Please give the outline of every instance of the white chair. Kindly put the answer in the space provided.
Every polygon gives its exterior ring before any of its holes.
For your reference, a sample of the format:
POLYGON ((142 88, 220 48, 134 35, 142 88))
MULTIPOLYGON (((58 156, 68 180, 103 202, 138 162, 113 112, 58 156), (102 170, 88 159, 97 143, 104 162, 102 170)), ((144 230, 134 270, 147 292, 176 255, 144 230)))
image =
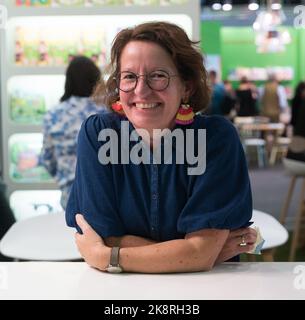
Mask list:
POLYGON ((298 211, 296 215, 295 225, 293 231, 292 240, 290 250, 289 261, 295 261, 295 255, 297 247, 301 241, 302 233, 300 232, 302 227, 305 223, 305 163, 301 161, 292 160, 284 157, 283 162, 285 168, 291 176, 291 180, 285 202, 283 206, 280 218, 280 221, 284 226, 287 215, 288 210, 291 200, 297 179, 300 178, 303 180, 302 184, 302 188, 300 196, 299 205, 298 211))
POLYGON ((234 124, 238 126, 245 124, 251 124, 255 122, 255 117, 250 116, 248 117, 242 117, 236 116, 233 121, 234 121, 234 124))
POLYGON ((261 168, 265 167, 266 161, 266 143, 264 139, 258 138, 245 138, 242 142, 247 158, 249 158, 249 148, 255 148, 256 150, 256 156, 258 164, 258 167, 261 168))
POLYGON ((77 249, 74 238, 75 230, 66 226, 65 217, 64 213, 62 211, 61 213, 49 214, 23 220, 17 222, 9 229, 0 242, 0 252, 4 255, 19 260, 30 260, 53 261, 68 261, 82 259, 77 249))
POLYGON ((252 221, 254 222, 251 227, 255 226, 259 227, 262 236, 265 240, 262 253, 264 261, 275 261, 273 256, 275 248, 282 245, 287 242, 288 238, 288 232, 279 221, 269 214, 258 210, 253 210, 252 221))
POLYGON ((266 141, 260 137, 260 131, 253 132, 252 130, 244 130, 244 126, 247 125, 264 123, 268 123, 269 119, 265 117, 234 117, 234 123, 238 130, 240 135, 240 137, 245 153, 248 162, 250 162, 250 158, 251 150, 256 150, 256 157, 259 169, 266 166, 267 160, 266 162, 267 157, 266 152, 266 141))
POLYGON ((291 139, 288 137, 277 137, 274 142, 271 150, 269 162, 272 165, 274 165, 279 155, 280 155, 282 159, 287 153, 289 144, 291 143, 291 139))

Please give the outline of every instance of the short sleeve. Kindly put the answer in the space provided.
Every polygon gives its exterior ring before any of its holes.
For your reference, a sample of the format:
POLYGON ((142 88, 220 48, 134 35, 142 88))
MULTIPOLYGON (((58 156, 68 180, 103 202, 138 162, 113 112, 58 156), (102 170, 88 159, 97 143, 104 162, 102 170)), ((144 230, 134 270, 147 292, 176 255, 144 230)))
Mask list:
POLYGON ((98 135, 101 130, 106 127, 101 115, 92 115, 82 125, 78 136, 77 153, 77 162, 75 178, 71 190, 66 210, 66 219, 68 226, 78 228, 76 224, 75 217, 77 213, 82 213, 87 221, 99 235, 103 237, 116 236, 120 236, 124 235, 124 229, 116 206, 117 202, 116 195, 114 191, 112 173, 113 168, 110 164, 106 165, 101 164, 98 159, 98 151, 102 144, 98 140, 98 135))
POLYGON ((202 175, 198 176, 193 176, 190 180, 191 185, 189 198, 178 219, 178 231, 185 234, 207 228, 224 229, 235 229, 250 225, 249 221, 252 216, 252 196, 247 166, 243 149, 236 130, 228 120, 213 116, 207 121, 206 130, 207 130, 206 169, 202 175))

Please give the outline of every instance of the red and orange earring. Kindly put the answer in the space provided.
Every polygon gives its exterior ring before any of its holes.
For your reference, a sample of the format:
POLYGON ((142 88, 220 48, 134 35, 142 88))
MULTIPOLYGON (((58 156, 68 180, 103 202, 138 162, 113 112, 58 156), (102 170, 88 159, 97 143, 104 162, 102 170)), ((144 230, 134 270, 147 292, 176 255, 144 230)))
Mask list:
POLYGON ((121 115, 124 115, 125 114, 121 103, 120 101, 116 101, 116 102, 112 104, 112 108, 113 110, 121 115))
POLYGON ((188 125, 192 123, 193 123, 195 114, 194 113, 192 107, 189 106, 191 105, 184 103, 182 103, 177 113, 175 122, 178 124, 183 125, 188 125))

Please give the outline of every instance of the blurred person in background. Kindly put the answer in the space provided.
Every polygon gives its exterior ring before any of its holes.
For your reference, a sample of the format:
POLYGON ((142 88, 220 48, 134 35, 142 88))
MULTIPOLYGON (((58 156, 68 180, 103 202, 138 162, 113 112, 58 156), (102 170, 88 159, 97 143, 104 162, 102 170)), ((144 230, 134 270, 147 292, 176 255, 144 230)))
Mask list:
POLYGON ((264 87, 260 91, 260 105, 261 103, 260 111, 261 115, 269 118, 271 122, 275 122, 275 123, 280 121, 280 115, 288 112, 288 107, 287 96, 284 86, 280 85, 275 75, 271 74, 267 82, 264 87))
POLYGON ((287 158, 294 160, 301 161, 305 163, 305 81, 299 83, 295 91, 295 94, 292 101, 292 107, 291 105, 292 111, 291 124, 293 127, 293 138, 288 150, 287 158))
POLYGON ((237 112, 238 116, 242 117, 246 117, 258 115, 257 114, 256 104, 257 100, 257 94, 255 90, 252 89, 254 88, 252 83, 248 81, 247 77, 242 77, 238 89, 236 90, 237 104, 237 112))
POLYGON ((224 85, 220 82, 218 81, 217 76, 217 72, 213 70, 209 71, 209 81, 211 88, 212 92, 211 96, 211 100, 207 110, 207 113, 213 115, 223 115, 223 104, 225 99, 226 93, 224 85))
POLYGON ((224 80, 225 96, 224 100, 222 104, 222 114, 227 118, 232 121, 237 114, 236 111, 236 104, 237 100, 236 99, 236 95, 235 91, 232 86, 231 82, 227 80, 224 80))
POLYGON ((40 158, 40 162, 55 179, 62 192, 61 201, 61 206, 65 209, 71 186, 75 176, 77 139, 79 130, 83 121, 93 114, 105 111, 103 107, 98 106, 92 101, 90 97, 97 83, 101 77, 100 71, 93 61, 83 56, 77 56, 72 59, 66 71, 65 92, 61 99, 59 104, 47 112, 44 118, 43 125, 43 146, 40 158))

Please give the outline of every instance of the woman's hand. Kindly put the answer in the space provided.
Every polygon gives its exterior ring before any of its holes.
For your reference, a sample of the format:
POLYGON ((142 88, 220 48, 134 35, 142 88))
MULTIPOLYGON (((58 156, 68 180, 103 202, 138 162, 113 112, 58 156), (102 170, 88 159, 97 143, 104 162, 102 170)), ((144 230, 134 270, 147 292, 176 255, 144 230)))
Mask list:
POLYGON ((251 228, 242 228, 230 232, 225 244, 216 260, 215 264, 218 264, 224 262, 237 255, 243 253, 250 251, 254 248, 254 244, 256 240, 257 234, 255 229, 251 228), (244 242, 246 245, 241 246, 240 244, 244 242))
POLYGON ((103 270, 108 266, 110 259, 110 248, 106 246, 103 240, 93 229, 87 222, 81 214, 76 214, 76 221, 81 230, 83 234, 77 233, 75 234, 75 238, 78 249, 80 253, 86 262, 91 266, 98 269, 103 270))

